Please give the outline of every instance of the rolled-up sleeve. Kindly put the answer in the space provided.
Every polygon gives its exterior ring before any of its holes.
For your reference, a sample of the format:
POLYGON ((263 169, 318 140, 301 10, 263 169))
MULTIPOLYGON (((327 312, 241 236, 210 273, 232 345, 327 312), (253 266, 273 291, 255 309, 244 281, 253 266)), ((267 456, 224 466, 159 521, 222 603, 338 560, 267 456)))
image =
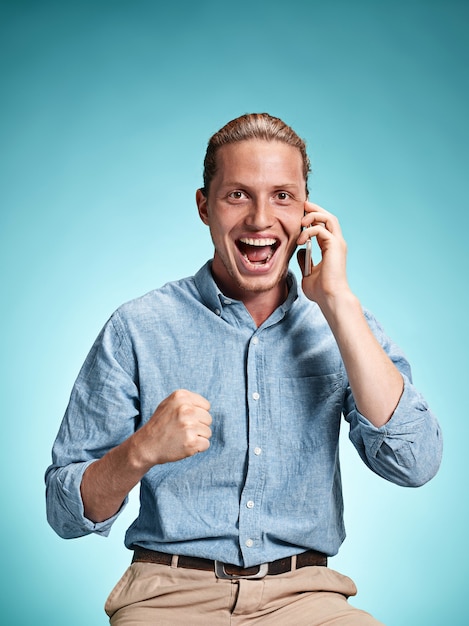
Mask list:
POLYGON ((82 477, 86 469, 93 461, 70 464, 64 467, 55 468, 51 466, 46 473, 46 494, 47 516, 48 522, 58 535, 66 539, 75 538, 93 533, 104 536, 108 535, 112 525, 117 518, 127 502, 127 498, 121 508, 113 517, 100 523, 94 523, 85 517, 80 488, 82 477))
POLYGON ((438 422, 421 393, 413 386, 410 365, 400 349, 384 333, 382 328, 370 314, 366 312, 368 323, 383 348, 401 373, 404 383, 403 393, 393 414, 386 424, 378 428, 363 416, 356 407, 351 391, 347 392, 344 412, 346 420, 350 423, 350 438, 362 459, 370 469, 387 480, 402 486, 417 487, 427 483, 437 472, 441 462, 443 445, 441 429, 438 422))
POLYGON ((125 505, 126 501, 115 516, 101 523, 94 523, 85 517, 80 488, 83 475, 88 466, 131 435, 137 426, 139 415, 138 391, 131 361, 131 350, 126 345, 119 319, 116 313, 106 325, 93 346, 79 374, 72 391, 69 403, 52 450, 52 463, 47 469, 45 474, 47 519, 52 528, 63 538, 73 538, 92 533, 106 536, 115 520, 125 505))

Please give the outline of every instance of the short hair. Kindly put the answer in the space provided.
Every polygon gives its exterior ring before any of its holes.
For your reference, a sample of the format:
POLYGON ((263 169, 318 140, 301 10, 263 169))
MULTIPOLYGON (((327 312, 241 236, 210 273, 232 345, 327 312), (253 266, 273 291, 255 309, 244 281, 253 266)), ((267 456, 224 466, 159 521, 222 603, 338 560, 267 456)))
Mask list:
POLYGON ((259 139, 269 141, 279 141, 297 148, 300 152, 302 159, 306 190, 308 196, 308 177, 310 170, 310 161, 307 154, 305 141, 299 137, 295 131, 279 118, 270 115, 266 113, 252 113, 243 115, 230 121, 210 138, 205 156, 203 176, 204 186, 201 190, 204 195, 208 195, 211 182, 217 171, 217 163, 216 156, 218 151, 222 146, 251 139, 259 139))

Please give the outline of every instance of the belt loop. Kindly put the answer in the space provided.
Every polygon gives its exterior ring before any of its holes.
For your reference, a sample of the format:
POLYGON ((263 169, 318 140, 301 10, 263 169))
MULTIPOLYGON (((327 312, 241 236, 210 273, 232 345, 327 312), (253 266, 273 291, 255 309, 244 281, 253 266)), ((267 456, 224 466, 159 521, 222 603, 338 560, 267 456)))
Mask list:
POLYGON ((291 557, 291 571, 293 571, 297 569, 297 556, 296 554, 291 557))
POLYGON ((177 568, 178 566, 179 556, 174 554, 171 559, 171 568, 177 568))

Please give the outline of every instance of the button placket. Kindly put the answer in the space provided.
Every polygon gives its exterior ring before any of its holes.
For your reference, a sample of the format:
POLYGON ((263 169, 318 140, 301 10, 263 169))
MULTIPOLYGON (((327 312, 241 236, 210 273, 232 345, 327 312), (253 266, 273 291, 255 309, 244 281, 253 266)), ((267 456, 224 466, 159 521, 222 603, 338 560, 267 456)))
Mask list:
POLYGON ((248 343, 246 371, 247 375, 247 395, 249 440, 256 442, 255 447, 251 447, 248 457, 248 465, 246 479, 241 499, 241 505, 239 523, 241 550, 250 548, 249 552, 254 551, 252 556, 246 557, 251 560, 255 558, 254 553, 261 549, 262 545, 261 509, 260 505, 264 489, 265 477, 265 469, 261 454, 262 450, 260 444, 263 440, 263 430, 266 420, 262 418, 263 406, 262 396, 264 345, 256 331, 248 343))

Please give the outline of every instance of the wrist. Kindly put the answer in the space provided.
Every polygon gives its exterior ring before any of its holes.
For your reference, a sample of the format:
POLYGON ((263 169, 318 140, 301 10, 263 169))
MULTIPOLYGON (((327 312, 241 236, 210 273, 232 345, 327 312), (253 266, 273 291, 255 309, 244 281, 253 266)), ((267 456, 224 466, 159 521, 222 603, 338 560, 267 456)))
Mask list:
POLYGON ((329 323, 335 319, 339 319, 343 316, 348 316, 355 314, 362 314, 362 308, 359 300, 353 292, 348 288, 338 292, 324 295, 317 303, 329 323))
POLYGON ((122 444, 124 448, 122 451, 125 457, 125 465, 131 473, 140 478, 155 464, 154 458, 154 451, 152 455, 147 450, 148 443, 145 440, 144 430, 140 429, 132 435, 122 444))

